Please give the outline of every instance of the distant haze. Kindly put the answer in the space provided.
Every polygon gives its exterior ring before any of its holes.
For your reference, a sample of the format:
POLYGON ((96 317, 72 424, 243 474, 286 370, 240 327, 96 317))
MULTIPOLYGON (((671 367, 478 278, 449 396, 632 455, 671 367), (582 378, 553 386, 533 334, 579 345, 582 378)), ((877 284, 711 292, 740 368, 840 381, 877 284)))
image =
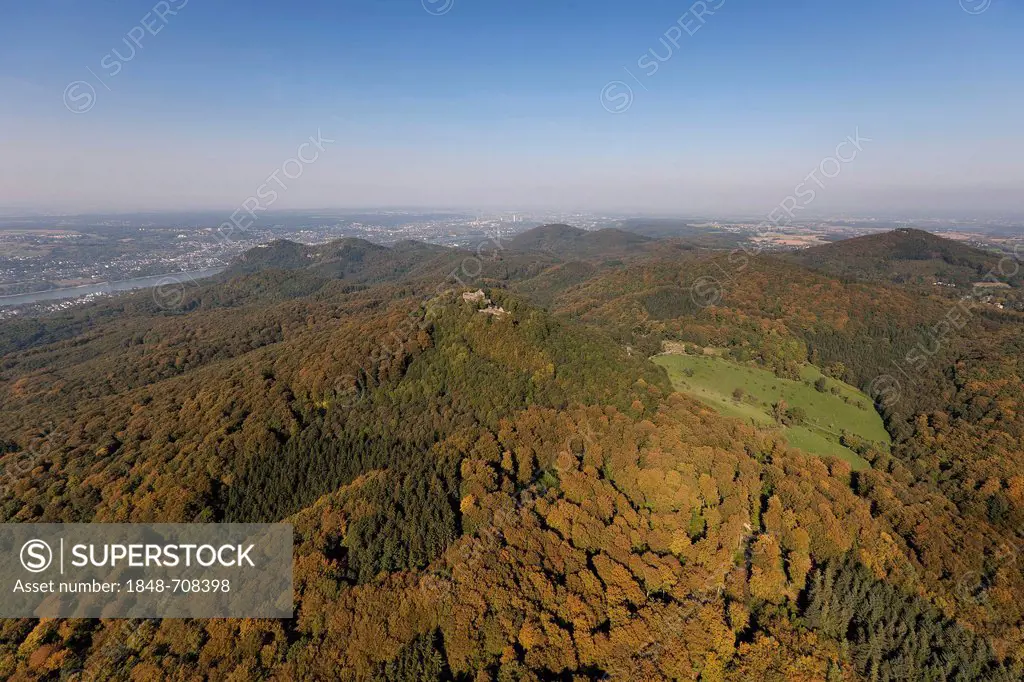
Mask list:
POLYGON ((719 8, 697 25, 684 16, 688 4, 654 0, 645 3, 524 1, 512 3, 456 1, 447 13, 435 17, 417 0, 284 4, 260 0, 232 10, 225 3, 177 2, 180 11, 153 25, 152 2, 92 3, 42 0, 5 7, 0 34, 0 208, 48 211, 233 210, 265 186, 263 202, 275 210, 350 206, 503 207, 694 213, 766 213, 800 189, 806 190, 796 216, 834 212, 1024 212, 1024 50, 1020 43, 1024 11, 1018 3, 994 1, 985 11, 970 15, 954 0, 799 2, 708 1, 719 8), (325 142, 316 160, 281 169, 317 131, 325 142), (843 140, 858 134, 868 141, 849 162, 828 164, 843 140), (158 28, 127 59, 130 41, 141 23, 158 28))

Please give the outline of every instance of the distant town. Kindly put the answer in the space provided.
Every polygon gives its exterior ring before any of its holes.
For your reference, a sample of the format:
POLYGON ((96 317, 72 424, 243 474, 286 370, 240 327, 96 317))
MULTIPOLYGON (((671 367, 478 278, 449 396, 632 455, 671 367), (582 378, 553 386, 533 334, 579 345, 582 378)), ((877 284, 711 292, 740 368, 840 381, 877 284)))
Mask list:
POLYGON ((0 217, 0 319, 65 309, 122 290, 155 286, 163 276, 215 274, 243 251, 281 238, 311 245, 351 236, 386 245, 407 239, 454 247, 471 247, 487 239, 503 238, 543 224, 563 223, 590 230, 614 227, 653 236, 683 238, 712 249, 746 244, 762 252, 803 248, 903 226, 923 229, 976 246, 1008 251, 1024 242, 1024 224, 1012 221, 971 221, 931 218, 824 218, 776 226, 756 217, 638 217, 578 212, 424 212, 385 210, 377 211, 315 211, 271 213, 241 230, 217 213, 187 213, 0 217))

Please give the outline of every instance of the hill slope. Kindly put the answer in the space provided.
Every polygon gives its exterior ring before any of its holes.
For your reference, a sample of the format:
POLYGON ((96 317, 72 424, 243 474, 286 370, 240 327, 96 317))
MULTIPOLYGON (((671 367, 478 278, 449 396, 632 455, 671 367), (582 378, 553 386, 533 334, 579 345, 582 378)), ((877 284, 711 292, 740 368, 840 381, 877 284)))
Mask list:
MULTIPOLYGON (((933 390, 910 391, 894 422, 904 429, 891 453, 865 446, 863 471, 789 447, 776 432, 726 417, 671 388, 668 375, 643 352, 668 337, 719 349, 733 359, 791 375, 809 360, 862 386, 949 308, 903 287, 845 283, 777 259, 753 258, 740 273, 728 260, 681 259, 657 242, 657 260, 639 255, 610 264, 507 249, 479 262, 479 274, 448 270, 472 254, 411 243, 384 248, 354 239, 316 247, 279 243, 252 253, 222 281, 197 283, 173 311, 154 305, 152 293, 138 292, 49 318, 0 327, 0 511, 7 522, 284 520, 295 524, 295 618, 286 621, 10 619, 0 629, 0 679, 52 680, 80 668, 96 679, 494 680, 707 679, 1021 679, 1003 663, 1024 658, 1023 576, 1002 552, 1005 535, 1024 524, 1024 476, 1016 453, 1024 425, 1020 324, 989 317, 946 354, 931 356, 933 390), (691 292, 701 276, 723 278, 723 295, 704 308, 691 292), (501 311, 461 295, 479 286, 501 311), (555 313, 539 309, 521 295, 550 299, 555 313)), ((560 228, 546 232, 557 243, 578 243, 588 236, 560 228)))
POLYGON ((853 387, 833 379, 824 378, 818 369, 809 364, 802 369, 800 381, 780 378, 755 366, 738 364, 719 357, 706 355, 662 354, 653 360, 665 368, 677 389, 695 397, 715 408, 720 413, 751 421, 757 424, 779 427, 791 444, 813 454, 838 457, 851 464, 854 470, 866 470, 870 465, 847 446, 854 441, 843 437, 848 434, 864 442, 865 447, 883 448, 892 440, 884 428, 880 417, 872 408, 871 399, 853 387), (797 419, 784 414, 786 407, 800 409, 797 419), (816 390, 813 382, 821 380, 821 387, 816 390))
POLYGON ((361 282, 392 281, 415 273, 440 274, 448 264, 457 260, 461 252, 439 246, 413 241, 403 241, 388 247, 357 238, 344 238, 324 244, 309 246, 285 240, 279 240, 251 249, 237 258, 225 274, 228 277, 271 269, 304 270, 317 275, 341 279, 350 279, 361 282))
POLYGON ((545 251, 564 257, 613 255, 641 250, 653 240, 646 236, 613 228, 594 231, 588 231, 562 224, 553 224, 535 228, 517 235, 509 243, 509 249, 517 251, 545 251))
POLYGON ((998 274, 999 255, 916 229, 902 228, 890 232, 864 236, 798 251, 785 257, 789 260, 845 279, 879 281, 930 285, 937 281, 964 286, 983 280, 992 272, 1001 281, 1010 281, 998 274))

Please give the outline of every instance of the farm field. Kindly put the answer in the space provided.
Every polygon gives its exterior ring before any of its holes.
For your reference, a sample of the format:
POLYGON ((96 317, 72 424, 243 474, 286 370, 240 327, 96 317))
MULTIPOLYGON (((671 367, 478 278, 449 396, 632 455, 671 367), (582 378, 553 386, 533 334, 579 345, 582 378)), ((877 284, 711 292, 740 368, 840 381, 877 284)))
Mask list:
POLYGON ((772 373, 754 366, 742 365, 720 357, 683 355, 659 355, 653 359, 655 363, 665 368, 676 389, 693 396, 725 415, 740 418, 762 426, 778 426, 792 446, 815 455, 837 457, 846 461, 857 471, 869 468, 869 463, 853 451, 840 443, 840 436, 844 431, 888 449, 891 440, 869 397, 854 387, 824 375, 814 365, 804 365, 800 381, 779 378, 772 373), (782 400, 790 411, 795 410, 799 417, 785 425, 779 424, 773 413, 773 406, 782 400), (824 380, 824 391, 816 390, 815 381, 824 380))

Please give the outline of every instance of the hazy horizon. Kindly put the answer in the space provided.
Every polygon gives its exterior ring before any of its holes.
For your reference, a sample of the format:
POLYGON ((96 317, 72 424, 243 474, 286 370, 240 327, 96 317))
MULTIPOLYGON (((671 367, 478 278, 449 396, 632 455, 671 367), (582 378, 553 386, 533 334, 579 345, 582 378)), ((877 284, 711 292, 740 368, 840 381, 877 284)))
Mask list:
POLYGON ((449 0, 385 0, 365 4, 308 3, 298 10, 260 1, 241 10, 184 0, 134 2, 87 8, 48 0, 6 8, 0 37, 0 154, 11 161, 0 170, 0 206, 64 213, 234 210, 278 173, 273 209, 312 210, 344 206, 507 207, 653 214, 765 214, 801 186, 816 193, 795 217, 839 213, 1024 213, 1024 135, 1020 130, 1024 51, 1016 47, 1024 10, 1008 2, 842 2, 812 7, 790 2, 768 7, 746 0, 626 5, 617 2, 484 4, 449 0), (282 167, 300 154, 315 160, 282 167))
MULTIPOLYGON (((667 220, 691 222, 712 221, 764 222, 769 211, 710 210, 704 211, 635 211, 573 206, 564 208, 556 207, 509 205, 471 206, 379 205, 360 206, 356 205, 322 206, 313 205, 293 208, 274 208, 259 214, 258 226, 268 227, 274 217, 301 216, 309 217, 318 213, 331 214, 341 217, 388 214, 474 216, 492 220, 500 217, 511 221, 516 214, 521 221, 541 216, 582 217, 602 217, 614 220, 667 220)), ((884 210, 867 208, 802 213, 786 223, 841 221, 845 220, 890 222, 907 220, 968 222, 1001 221, 1024 221, 1024 210, 999 210, 994 208, 941 210, 933 208, 884 210)), ((146 207, 117 209, 67 210, 0 205, 0 220, 62 217, 74 218, 143 217, 184 220, 200 218, 207 227, 215 227, 237 210, 238 206, 180 207, 162 209, 146 207)))

